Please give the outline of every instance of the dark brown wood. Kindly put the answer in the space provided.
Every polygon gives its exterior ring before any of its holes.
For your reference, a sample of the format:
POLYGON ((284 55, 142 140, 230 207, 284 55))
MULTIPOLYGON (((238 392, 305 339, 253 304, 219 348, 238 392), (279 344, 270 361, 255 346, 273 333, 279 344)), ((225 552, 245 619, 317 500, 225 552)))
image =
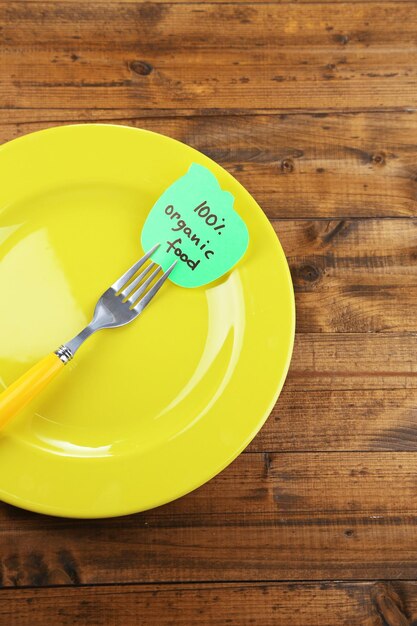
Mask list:
POLYGON ((0 66, 0 83, 2 107, 76 108, 80 107, 176 109, 181 108, 238 108, 346 110, 416 107, 417 103, 416 76, 415 24, 417 20, 417 5, 412 2, 355 3, 353 11, 349 3, 282 4, 180 4, 65 2, 9 2, 0 2, 0 20, 2 24, 3 62, 0 66))
POLYGON ((249 447, 250 451, 302 452, 307 451, 399 451, 404 450, 415 451, 417 446, 417 388, 391 389, 353 389, 340 390, 326 389, 315 391, 298 389, 291 389, 289 381, 265 425, 249 447))
POLYGON ((332 391, 353 389, 357 390, 382 389, 414 389, 417 385, 417 363, 412 356, 417 349, 417 334, 370 334, 364 333, 336 334, 328 333, 306 334, 299 333, 296 337, 294 353, 289 376, 287 382, 287 388, 308 391, 315 390, 332 391))
POLYGON ((373 332, 411 332, 416 329, 417 309, 417 220, 323 220, 314 222, 288 221, 273 222, 289 261, 296 295, 297 312, 297 329, 299 333, 308 332, 368 333, 373 332))
POLYGON ((216 626, 250 624, 254 626, 317 626, 353 625, 368 626, 409 626, 413 616, 417 616, 417 588, 415 583, 397 583, 393 586, 385 583, 325 583, 318 584, 283 583, 255 584, 189 584, 94 587, 84 587, 80 589, 24 589, 0 592, 0 619, 7 621, 11 614, 19 616, 19 626, 43 626, 47 623, 68 626, 81 623, 91 626, 101 626, 105 624, 122 624, 128 626, 195 626, 216 626))
MULTIPOLYGON (((331 4, 342 3, 346 3, 346 0, 251 0, 250 4, 254 4, 258 3, 265 4, 276 4, 289 5, 306 4, 310 3, 314 4, 321 3, 319 4, 327 3, 331 4)), ((141 0, 95 0, 95 4, 110 4, 114 5, 121 4, 125 4, 129 3, 134 4, 142 3, 141 0)), ((213 0, 212 3, 239 5, 242 4, 248 4, 248 2, 241 2, 241 0, 213 0)), ((352 4, 363 4, 367 3, 378 2, 378 0, 348 0, 352 4)), ((187 4, 202 4, 202 0, 187 0, 187 4)), ((167 4, 167 0, 154 0, 153 4, 167 4)), ((184 3, 184 0, 170 0, 169 4, 184 3)), ((39 3, 44 4, 46 0, 29 0, 33 3, 39 2, 39 3)), ((74 4, 74 0, 59 0, 60 3, 68 2, 74 4)), ((17 2, 27 3, 28 0, 14 0, 16 4, 17 2)))
MULTIPOLYGON (((288 115, 265 114, 239 115, 202 115, 192 111, 185 111, 183 116, 176 117, 165 111, 164 117, 150 117, 156 112, 100 110, 20 110, 0 111, 0 141, 4 142, 24 134, 64 122, 99 121, 127 124, 166 134, 189 144, 216 160, 235 176, 254 196, 270 218, 359 217, 417 216, 417 164, 415 158, 417 139, 417 112, 390 113, 382 112, 320 115, 310 114, 288 115)), ((412 224, 399 227, 389 224, 360 229, 356 240, 353 232, 345 239, 351 255, 353 241, 361 246, 361 255, 370 247, 379 246, 379 255, 391 236, 395 239, 389 246, 404 245, 399 240, 401 227, 410 246, 416 242, 412 224)), ((289 227, 299 241, 287 241, 286 230, 283 226, 279 231, 288 252, 306 245, 305 256, 312 250, 314 232, 303 234, 302 225, 289 227)), ((332 251, 333 242, 328 238, 327 250, 332 251)), ((380 272, 387 270, 388 258, 380 272)), ((317 224, 316 235, 321 231, 317 224)), ((344 241, 339 237, 339 245, 344 241)), ((324 229, 332 226, 325 224, 324 229)))

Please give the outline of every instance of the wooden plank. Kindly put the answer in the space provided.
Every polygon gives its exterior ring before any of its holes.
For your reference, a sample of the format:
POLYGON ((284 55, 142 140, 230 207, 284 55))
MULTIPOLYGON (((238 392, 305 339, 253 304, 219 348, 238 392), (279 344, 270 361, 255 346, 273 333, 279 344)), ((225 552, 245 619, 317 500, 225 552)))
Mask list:
POLYGON ((416 75, 417 51, 415 44, 417 17, 417 4, 408 2, 356 3, 354 12, 348 3, 287 4, 247 4, 243 6, 210 3, 192 4, 120 4, 53 2, 40 3, 4 2, 0 4, 0 22, 2 26, 2 62, 0 66, 1 107, 75 108, 84 107, 125 108, 137 107, 173 109, 195 107, 238 108, 351 110, 360 108, 413 107, 417 105, 416 75))
MULTIPOLYGON (((168 135, 191 145, 220 163, 241 181, 259 202, 270 218, 308 217, 411 216, 417 214, 417 179, 416 170, 417 140, 417 112, 397 113, 377 112, 369 113, 318 115, 189 115, 181 117, 150 117, 142 111, 44 110, 0 110, 0 143, 28 133, 64 122, 99 121, 128 124, 168 135)), ((394 247, 388 242, 391 232, 397 246, 402 228, 407 238, 413 237, 413 226, 375 225, 368 231, 351 223, 343 229, 342 236, 347 235, 347 228, 358 231, 363 239, 360 255, 365 254, 366 246, 374 248, 380 235, 390 251, 394 247)), ((298 254, 304 245, 311 255, 313 242, 308 240, 308 233, 295 226, 279 227, 278 231, 289 254, 294 246, 298 254), (300 242, 293 244, 286 234, 287 229, 300 242)), ((352 232, 346 239, 349 245, 360 243, 352 232)), ((321 228, 312 225, 312 232, 321 228)), ((382 242, 377 251, 381 256, 382 242)), ((380 272, 389 270, 380 266, 380 272)), ((317 289, 317 280, 311 288, 317 289)), ((324 229, 332 227, 325 223, 324 229)))
MULTIPOLYGON (((251 3, 291 5, 304 4, 317 4, 317 0, 251 0, 251 3)), ((148 0, 95 0, 95 4, 110 4, 114 5, 121 4, 133 4, 138 5, 143 4, 148 0)), ((242 2, 239 0, 212 0, 213 4, 217 3, 222 4, 234 4, 239 6, 247 4, 247 2, 242 2)), ((174 4, 178 3, 185 4, 202 4, 202 0, 170 0, 169 4, 174 4)), ((378 0, 348 0, 350 4, 354 4, 358 3, 363 4, 367 3, 378 2, 378 0)), ((340 3, 346 3, 347 0, 319 0, 320 3, 327 3, 331 4, 340 3)), ((167 0, 152 0, 152 4, 167 4, 167 0)), ((77 0, 58 0, 62 3, 68 2, 74 4, 77 0)), ((30 0, 33 3, 40 3, 44 4, 46 0, 30 0)), ((27 3, 28 0, 14 0, 16 4, 18 2, 27 3)), ((78 0, 78 2, 82 2, 84 0, 78 0)), ((407 0, 411 2, 415 0, 407 0)))
POLYGON ((286 386, 266 423, 248 449, 253 452, 274 451, 286 452, 325 451, 399 451, 404 450, 415 451, 417 444, 417 389, 353 389, 338 391, 331 389, 315 391, 292 390, 286 386))
POLYGON ((290 265, 296 295, 297 332, 336 332, 340 333, 361 332, 386 332, 415 331, 417 315, 417 266, 416 261, 417 239, 417 221, 403 220, 358 220, 284 221, 274 222, 275 229, 282 243, 290 265))
POLYGON ((294 352, 289 375, 286 383, 288 389, 334 391, 338 390, 401 389, 411 389, 417 387, 417 364, 414 358, 417 348, 417 333, 409 334, 364 334, 337 334, 329 333, 307 334, 300 333, 296 336, 294 352))
POLYGON ((3 587, 36 585, 157 582, 316 580, 331 579, 415 579, 417 575, 417 506, 415 496, 415 453, 372 453, 244 454, 212 481, 188 496, 161 508, 124 518, 106 520, 76 521, 33 515, 5 505, 0 508, 0 548, 3 587))
POLYGON ((363 626, 406 626, 417 614, 417 586, 415 582, 390 583, 335 583, 326 582, 318 584, 293 583, 245 584, 221 584, 175 585, 164 586, 150 585, 136 586, 84 587, 76 589, 26 589, 4 590, 0 593, 0 618, 5 623, 33 626, 49 624, 56 626, 72 626, 77 623, 99 626, 106 624, 116 624, 148 626, 222 626, 226 624, 264 626, 350 626, 357 624, 363 626))

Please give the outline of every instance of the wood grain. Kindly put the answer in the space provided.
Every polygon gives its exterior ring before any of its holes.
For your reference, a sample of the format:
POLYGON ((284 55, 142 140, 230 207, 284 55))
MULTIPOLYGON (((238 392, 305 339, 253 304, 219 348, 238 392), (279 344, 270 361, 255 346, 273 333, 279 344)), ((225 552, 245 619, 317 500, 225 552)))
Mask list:
POLYGON ((325 389, 316 391, 297 389, 290 389, 290 384, 285 388, 265 425, 250 445, 248 450, 260 452, 267 451, 294 452, 317 451, 327 452, 340 451, 399 451, 404 450, 415 451, 417 446, 417 388, 399 389, 353 389, 341 390, 325 389))
MULTIPOLYGON (((126 124, 159 132, 188 143, 220 163, 237 178, 254 196, 270 218, 359 217, 417 216, 417 165, 415 157, 417 138, 417 112, 394 113, 382 112, 348 114, 246 115, 203 115, 189 112, 181 117, 150 117, 141 111, 95 111, 73 109, 66 111, 0 110, 0 143, 31 132, 65 122, 98 121, 126 124)), ((394 228, 408 228, 407 237, 411 236, 412 226, 374 226, 374 233, 359 225, 360 233, 364 235, 361 250, 362 255, 367 245, 375 246, 380 231, 383 238, 379 248, 386 244, 391 228, 395 246, 401 233, 394 228)), ((311 244, 306 235, 301 243, 311 250, 311 244)), ((356 244, 357 240, 347 236, 347 242, 356 244)), ((281 232, 284 238, 286 229, 282 227, 281 232)))
POLYGON ((374 332, 412 332, 416 330, 417 308, 417 220, 329 220, 303 222, 287 221, 274 222, 275 229, 282 243, 290 265, 296 296, 298 333, 309 332, 369 333, 374 332))
MULTIPOLYGON (((271 4, 292 5, 326 3, 333 4, 342 3, 346 3, 347 0, 251 0, 250 3, 271 4)), ((148 0, 95 0, 95 4, 110 4, 114 5, 123 4, 143 4, 148 2, 148 0)), ((213 4, 219 3, 220 4, 244 5, 248 2, 239 0, 212 0, 213 4)), ((378 0, 348 0, 350 4, 354 4, 358 3, 363 4, 367 3, 378 2, 378 0)), ((202 4, 202 0, 186 0, 186 4, 202 4)), ((152 4, 167 4, 167 0, 152 0, 152 4)), ((184 0, 170 0, 169 4, 184 3, 184 0)), ((29 0, 33 3, 39 3, 44 4, 46 0, 29 0)), ((59 0, 60 3, 64 3, 68 2, 74 4, 74 0, 59 0)), ((16 4, 20 2, 27 4, 28 0, 13 0, 16 4)), ((407 0, 411 2, 415 0, 407 0)), ((77 0, 80 2, 83 0, 77 0)))
POLYGON ((414 389, 417 384, 417 364, 414 357, 417 347, 417 334, 385 334, 380 333, 370 334, 338 334, 328 333, 306 334, 299 333, 296 337, 294 353, 289 376, 287 380, 287 388, 307 391, 316 390, 335 390, 406 389, 414 389))
POLYGON ((287 4, 284 11, 280 4, 245 4, 240 6, 214 3, 188 4, 127 4, 51 2, 40 3, 0 2, 0 21, 2 25, 3 61, 0 65, 0 86, 2 107, 76 108, 80 107, 176 109, 193 107, 238 108, 347 110, 415 107, 417 103, 416 77, 417 51, 415 45, 417 14, 416 3, 400 2, 356 3, 354 12, 348 3, 287 4))
POLYGON ((413 305, 417 300, 414 288, 417 269, 414 258, 416 223, 409 220, 373 220, 330 223, 326 221, 305 222, 288 220, 274 223, 288 256, 295 286, 297 309, 297 336, 293 361, 287 385, 268 422, 252 445, 251 450, 352 450, 415 449, 417 397, 414 382, 414 375, 408 366, 413 362, 404 351, 402 367, 409 372, 404 379, 395 365, 396 373, 389 370, 402 341, 410 341, 411 355, 414 348, 416 311, 413 305), (371 334, 394 331, 397 319, 401 330, 411 333, 408 337, 386 337, 371 334), (311 331, 350 333, 356 331, 352 336, 337 334, 328 338, 319 334, 304 340, 300 333, 311 331), (313 393, 311 387, 320 386, 323 379, 323 386, 313 393))
POLYGON ((34 515, 3 505, 0 509, 0 550, 2 565, 2 583, 4 587, 111 583, 158 582, 315 580, 332 579, 338 580, 407 579, 414 580, 417 576, 415 554, 417 547, 417 506, 415 498, 416 471, 414 453, 350 453, 252 454, 242 455, 219 476, 187 497, 155 510, 120 519, 89 521, 63 520, 34 515))
POLYGON ((191 584, 162 586, 150 585, 135 586, 85 587, 74 589, 3 590, 0 594, 0 618, 12 624, 15 615, 19 615, 19 626, 43 626, 47 623, 68 626, 80 623, 95 626, 114 624, 149 626, 203 626, 207 625, 222 626, 226 624, 264 626, 351 626, 355 624, 362 626, 405 626, 410 624, 409 620, 417 615, 417 584, 412 582, 396 583, 392 585, 384 583, 325 583, 318 584, 281 583, 257 584, 191 584))
POLYGON ((416 291, 417 197, 417 4, 413 2, 315 0, 231 2, 104 0, 18 1, 0 3, 0 142, 55 124, 91 121, 129 124, 167 134, 194 146, 223 165, 247 187, 271 219, 288 257, 296 294, 298 323, 293 362, 285 388, 264 428, 245 453, 217 477, 187 497, 153 511, 118 519, 76 521, 36 515, 0 504, 0 622, 18 626, 86 624, 196 625, 253 624, 290 626, 411 626, 417 622, 417 521, 415 452, 417 439, 416 291))

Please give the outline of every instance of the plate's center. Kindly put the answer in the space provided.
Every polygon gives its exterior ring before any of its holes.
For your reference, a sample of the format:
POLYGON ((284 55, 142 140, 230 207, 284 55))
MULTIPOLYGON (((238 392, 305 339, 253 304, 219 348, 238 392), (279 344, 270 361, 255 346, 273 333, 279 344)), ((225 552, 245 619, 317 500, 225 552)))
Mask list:
MULTIPOLYGON (((7 428, 7 436, 25 440, 28 445, 41 447, 54 453, 76 456, 104 456, 129 453, 157 445, 161 440, 173 437, 206 414, 227 382, 239 354, 243 333, 244 305, 238 272, 211 287, 187 290, 168 283, 149 307, 136 321, 124 328, 102 331, 87 341, 56 381, 7 428)), ((0 378, 7 386, 34 363, 78 332, 90 321, 96 300, 107 287, 142 254, 139 244, 141 227, 154 200, 146 189, 111 186, 101 182, 46 191, 37 197, 7 208, 2 217, 0 232, 0 284, 7 295, 0 311, 0 378)))

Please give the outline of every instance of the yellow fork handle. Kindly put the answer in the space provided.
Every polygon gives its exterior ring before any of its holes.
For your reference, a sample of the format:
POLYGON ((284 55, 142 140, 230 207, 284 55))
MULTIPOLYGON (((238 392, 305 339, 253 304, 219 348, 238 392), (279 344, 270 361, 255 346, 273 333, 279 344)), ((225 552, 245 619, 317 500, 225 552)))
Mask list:
POLYGON ((43 390, 48 384, 63 368, 64 364, 55 353, 51 353, 36 364, 0 394, 0 429, 26 405, 26 404, 43 390))

